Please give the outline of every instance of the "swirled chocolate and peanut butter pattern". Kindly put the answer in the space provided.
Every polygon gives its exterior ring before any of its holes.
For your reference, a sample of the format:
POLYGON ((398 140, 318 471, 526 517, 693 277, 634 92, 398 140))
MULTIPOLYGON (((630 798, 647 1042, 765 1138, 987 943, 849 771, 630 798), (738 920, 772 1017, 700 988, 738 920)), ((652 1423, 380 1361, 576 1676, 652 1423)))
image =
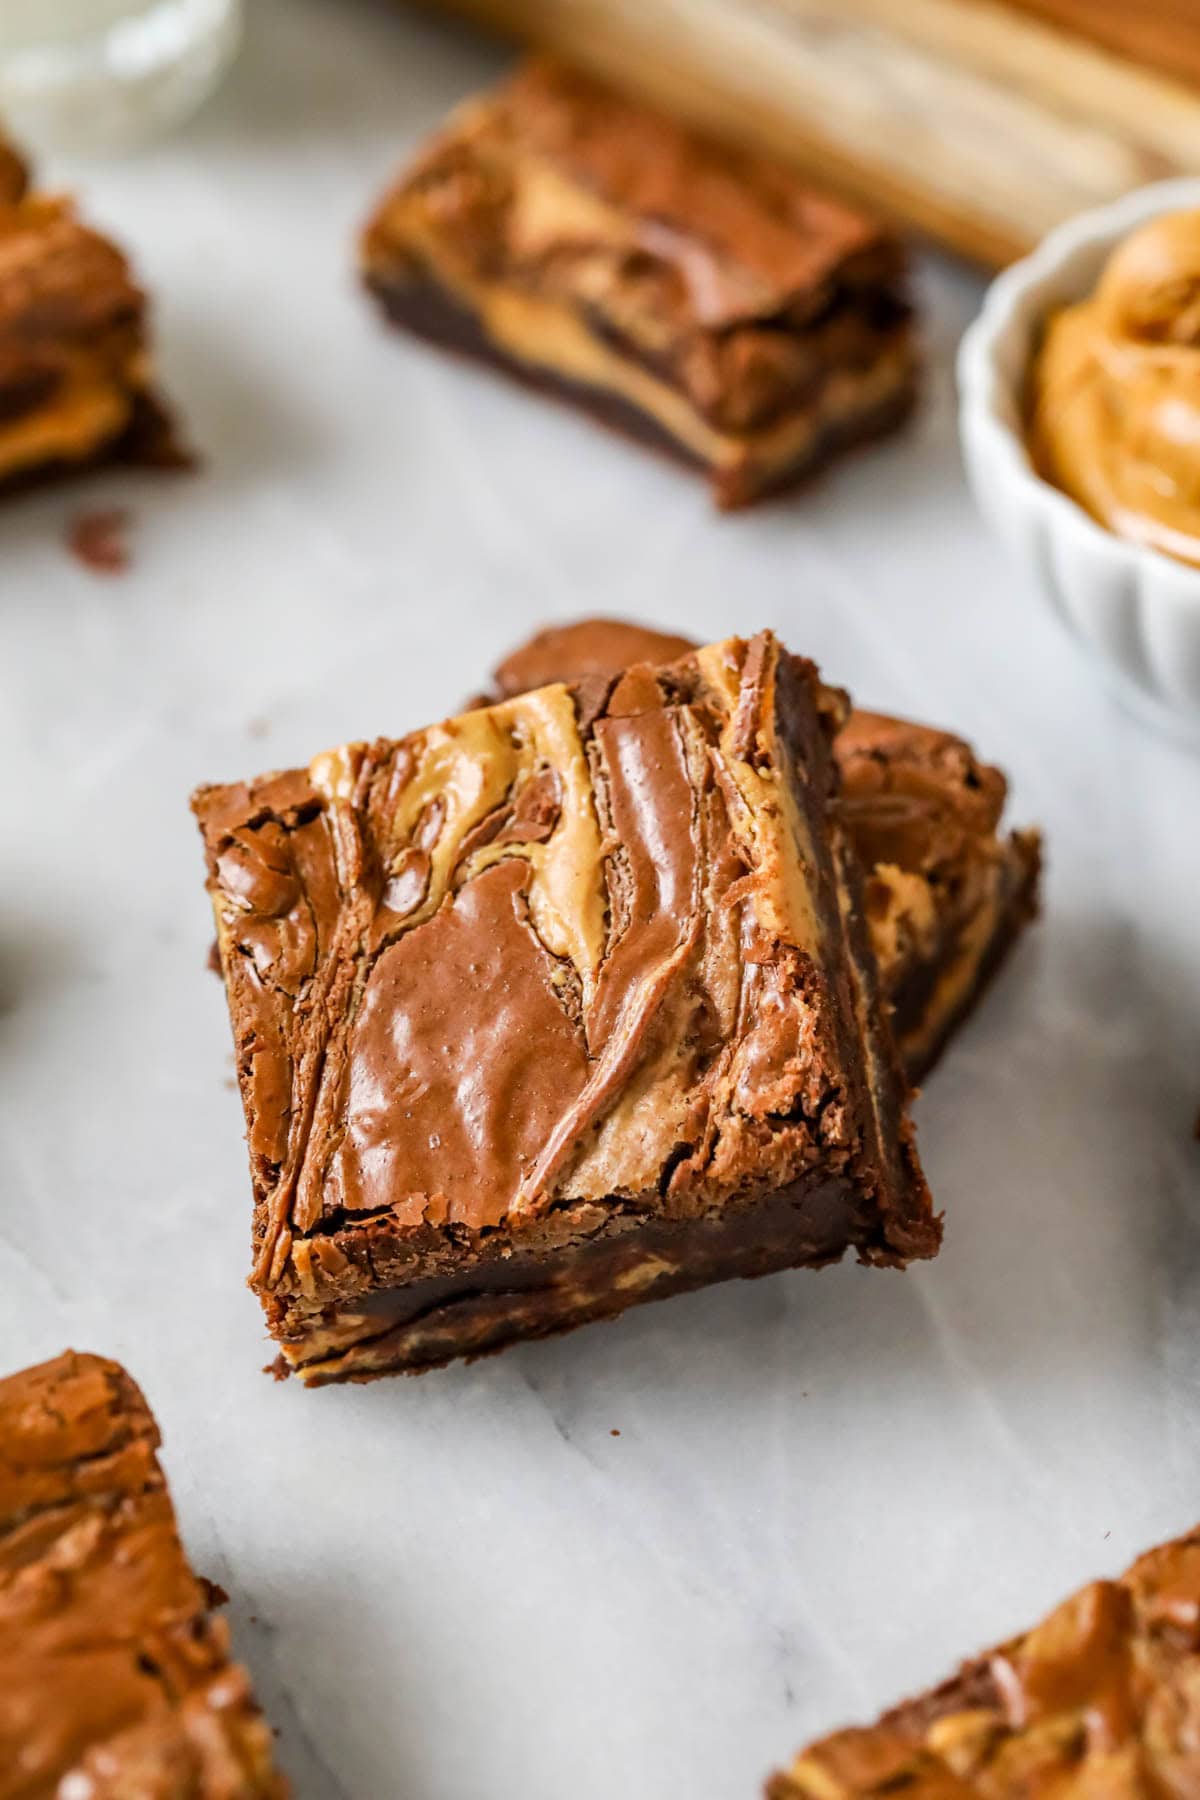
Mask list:
MULTIPOLYGON (((897 1044, 910 1081, 919 1083, 931 1068, 1037 910, 1041 847, 1038 831, 1000 832, 1008 785, 1001 771, 982 762, 962 739, 937 728, 854 709, 836 736, 834 750, 841 777, 840 812, 866 877, 866 919, 897 1044)), ((493 698, 504 698, 546 683, 612 675, 631 662, 669 663, 696 648, 689 639, 612 618, 588 618, 545 628, 508 655, 492 674, 493 698)))
POLYGON ((858 889, 834 802, 828 736, 843 704, 767 635, 706 647, 673 666, 538 688, 396 741, 346 746, 300 770, 197 794, 246 1114, 256 1204, 254 1278, 285 1359, 312 1382, 420 1367, 621 1310, 631 1302, 732 1274, 833 1259, 849 1248, 881 1264, 932 1254, 939 1240, 904 1114, 904 1087, 879 1007, 858 889))
POLYGON ((136 1385, 119 1365, 99 1356, 69 1353, 0 1381, 0 1800, 286 1800, 289 1788, 275 1766, 272 1732, 255 1703, 246 1671, 231 1660, 228 1627, 211 1611, 220 1591, 193 1575, 180 1542, 173 1507, 157 1457, 158 1429, 136 1385))
POLYGON ((464 104, 381 201, 362 236, 363 279, 392 321, 425 337, 484 359, 707 471, 719 505, 737 506, 796 480, 843 447, 899 423, 913 402, 916 368, 901 246, 880 224, 813 190, 782 165, 715 145, 577 73, 536 58, 492 92, 464 104))

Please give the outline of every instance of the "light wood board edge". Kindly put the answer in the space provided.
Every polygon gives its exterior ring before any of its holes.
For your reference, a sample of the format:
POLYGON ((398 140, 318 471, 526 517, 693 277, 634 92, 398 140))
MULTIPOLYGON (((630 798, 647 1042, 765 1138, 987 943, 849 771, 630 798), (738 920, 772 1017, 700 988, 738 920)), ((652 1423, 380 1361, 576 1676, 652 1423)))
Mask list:
POLYGON ((472 18, 489 29, 544 48, 705 129, 787 159, 827 185, 976 261, 996 267, 1022 254, 1059 220, 1153 179, 1200 172, 1200 95, 989 0, 721 0, 423 0, 472 18))

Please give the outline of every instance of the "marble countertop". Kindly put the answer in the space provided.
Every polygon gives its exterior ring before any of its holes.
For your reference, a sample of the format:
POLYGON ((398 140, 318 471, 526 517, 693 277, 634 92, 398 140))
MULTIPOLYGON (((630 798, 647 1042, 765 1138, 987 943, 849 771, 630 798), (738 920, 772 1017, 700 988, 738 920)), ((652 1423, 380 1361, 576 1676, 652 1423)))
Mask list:
POLYGON ((570 415, 383 332, 354 287, 351 234, 402 149, 500 61, 465 32, 354 0, 258 0, 244 57, 220 96, 185 133, 122 164, 50 168, 131 246, 160 304, 163 369, 206 462, 190 480, 118 475, 7 505, 0 520, 0 1368, 13 1369, 73 1344, 126 1360, 157 1412, 184 1532, 198 1567, 230 1589, 235 1634, 274 1721, 301 1800, 584 1800, 746 1797, 805 1737, 878 1709, 1200 1515, 1200 1148, 1190 1138, 1200 1085, 1200 764, 1129 721, 978 523, 963 486, 953 424, 952 351, 980 296, 975 277, 930 259, 919 272, 929 362, 927 399, 908 434, 848 461, 792 503, 720 519, 694 481, 570 415), (959 728, 1013 775, 1012 818, 1042 823, 1048 843, 1046 914, 918 1103, 921 1150, 948 1228, 941 1258, 903 1277, 850 1267, 716 1288, 556 1341, 416 1380, 310 1393, 261 1374, 270 1353, 247 1274, 249 1197, 224 1002, 204 963, 211 933, 188 791, 449 711, 506 648, 547 617, 610 610, 708 638, 770 624, 867 704, 959 728), (111 503, 131 507, 133 566, 119 578, 90 574, 64 548, 72 516, 111 503))

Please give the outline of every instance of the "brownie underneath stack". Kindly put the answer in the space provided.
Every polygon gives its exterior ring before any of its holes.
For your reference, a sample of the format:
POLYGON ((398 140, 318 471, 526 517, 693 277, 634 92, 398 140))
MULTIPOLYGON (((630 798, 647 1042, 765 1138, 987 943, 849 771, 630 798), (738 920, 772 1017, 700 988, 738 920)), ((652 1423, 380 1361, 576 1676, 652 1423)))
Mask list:
POLYGON ((180 1543, 171 1502, 155 1453, 160 1437, 141 1393, 119 1365, 98 1357, 71 1353, 0 1381, 0 1800, 286 1800, 288 1787, 273 1765, 272 1734, 254 1702, 246 1674, 230 1657, 227 1626, 211 1614, 211 1591, 192 1574, 180 1543))
POLYGON ((547 687, 396 741, 346 747, 302 769, 196 795, 246 1114, 255 1198, 255 1284, 288 1367, 315 1383, 425 1367, 618 1313, 629 1305, 722 1278, 832 1261, 848 1250, 884 1266, 934 1254, 940 1238, 904 1115, 905 1088, 881 1014, 854 866, 835 808, 829 743, 840 701, 768 635, 705 648, 665 669, 631 668, 620 680, 547 687))
MULTIPOLYGON (((866 875, 866 916, 897 1043, 911 1082, 919 1082, 933 1066, 955 1028, 969 1013, 1025 924, 1036 915, 1041 841, 1035 831, 999 833, 1007 787, 1001 771, 980 762, 963 739, 927 726, 854 709, 834 740, 842 787, 841 810, 866 875)), ((673 661, 693 648, 692 640, 612 619, 588 619, 544 629, 509 655, 494 671, 492 698, 504 698, 552 681, 612 677, 629 663, 673 661)))

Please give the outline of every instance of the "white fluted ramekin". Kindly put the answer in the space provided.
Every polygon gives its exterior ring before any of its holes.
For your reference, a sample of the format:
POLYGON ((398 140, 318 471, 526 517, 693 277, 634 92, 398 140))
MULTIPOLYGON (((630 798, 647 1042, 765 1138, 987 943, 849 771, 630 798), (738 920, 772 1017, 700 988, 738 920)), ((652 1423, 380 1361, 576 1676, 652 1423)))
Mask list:
POLYGON ((1200 179, 1188 178, 1142 188, 1107 206, 1078 216, 1052 231, 1034 252, 1002 273, 989 288, 980 314, 964 336, 958 358, 960 432, 969 481, 983 516, 1031 573, 1073 635, 1082 641, 1128 706, 1146 720, 1200 749, 1200 572, 1151 549, 1122 540, 1096 523, 1078 504, 1033 471, 1022 431, 1025 386, 1041 326, 1050 311, 1090 293, 1112 247, 1135 226, 1158 213, 1200 206, 1200 179))

